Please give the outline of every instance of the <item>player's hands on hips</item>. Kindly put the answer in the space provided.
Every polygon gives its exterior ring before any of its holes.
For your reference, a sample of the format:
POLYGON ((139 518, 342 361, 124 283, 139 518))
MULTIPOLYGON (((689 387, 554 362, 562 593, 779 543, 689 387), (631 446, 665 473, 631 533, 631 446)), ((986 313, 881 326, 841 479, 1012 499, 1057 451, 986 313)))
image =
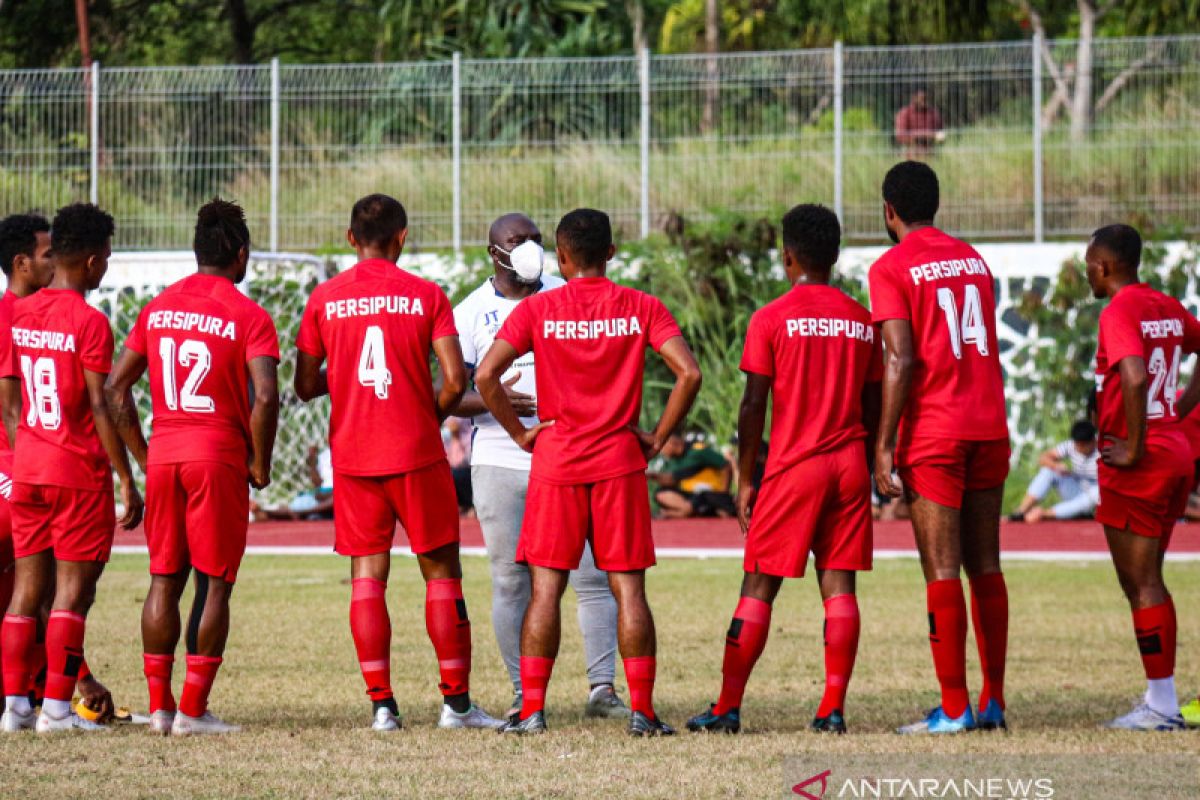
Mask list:
POLYGON ((751 507, 754 502, 756 495, 756 488, 752 485, 739 486, 739 488, 736 499, 736 507, 738 520, 743 536, 747 535, 750 522, 751 507))
POLYGON ((271 483, 270 466, 253 463, 249 467, 249 480, 250 484, 254 489, 259 490, 266 488, 271 483))
POLYGON ((522 433, 515 437, 514 440, 524 451, 533 453, 535 443, 542 430, 554 424, 554 420, 543 421, 529 428, 524 429, 522 433))
POLYGON ((894 454, 891 449, 881 447, 876 449, 874 474, 877 490, 881 495, 894 498, 902 496, 902 489, 893 478, 894 454))
POLYGON ((99 715, 96 722, 105 723, 114 718, 115 710, 113 699, 109 690, 93 676, 90 675, 78 681, 77 688, 81 697, 81 701, 85 707, 99 715))
POLYGON ((144 501, 135 484, 131 481, 121 481, 121 493, 122 501, 125 511, 118 523, 124 530, 133 530, 140 524, 144 511, 144 501))
POLYGON ((1109 438, 1101 448, 1101 460, 1110 466, 1117 467, 1132 467, 1140 460, 1142 454, 1134 452, 1129 446, 1127 440, 1121 439, 1109 438))
POLYGON ((658 440, 655 433, 645 431, 634 425, 631 424, 626 427, 634 434, 638 441, 644 456, 649 461, 658 455, 665 443, 658 440))
POLYGON ((502 387, 518 416, 525 417, 536 416, 537 410, 536 399, 531 395, 516 391, 513 387, 522 375, 518 370, 512 377, 502 383, 502 387))

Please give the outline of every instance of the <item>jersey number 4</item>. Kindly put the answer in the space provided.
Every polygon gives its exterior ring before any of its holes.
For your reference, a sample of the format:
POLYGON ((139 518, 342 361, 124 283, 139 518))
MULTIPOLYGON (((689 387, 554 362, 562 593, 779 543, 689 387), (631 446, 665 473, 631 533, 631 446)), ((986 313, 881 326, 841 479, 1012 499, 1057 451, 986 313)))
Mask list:
POLYGON ((1154 348, 1147 366, 1147 371, 1151 377, 1151 383, 1148 392, 1146 415, 1148 419, 1158 419, 1165 416, 1168 408, 1173 416, 1178 388, 1178 378, 1182 349, 1178 345, 1174 348, 1171 363, 1167 363, 1165 351, 1162 347, 1154 348))
POLYGON ((938 303, 945 315, 950 337, 952 351, 956 359, 962 359, 964 345, 974 345, 981 356, 988 356, 988 343, 987 330, 984 320, 980 292, 977 286, 970 284, 964 287, 964 299, 962 313, 960 318, 954 293, 950 288, 944 287, 937 290, 938 303))
POLYGON ((29 401, 26 417, 26 425, 30 427, 37 425, 47 430, 57 430, 62 424, 62 410, 58 391, 56 365, 50 357, 33 358, 23 354, 20 359, 22 372, 29 401))
POLYGON ((163 368, 162 373, 165 404, 170 411, 181 410, 192 413, 215 413, 215 404, 211 397, 199 393, 200 384, 211 369, 212 358, 210 350, 204 342, 196 340, 185 340, 179 345, 170 337, 162 337, 159 349, 163 368), (177 387, 176 363, 185 368, 191 368, 180 391, 177 387))
POLYGON ((361 385, 373 389, 377 399, 387 399, 392 378, 391 373, 387 367, 386 352, 382 328, 378 326, 369 326, 366 331, 358 365, 358 379, 361 385))

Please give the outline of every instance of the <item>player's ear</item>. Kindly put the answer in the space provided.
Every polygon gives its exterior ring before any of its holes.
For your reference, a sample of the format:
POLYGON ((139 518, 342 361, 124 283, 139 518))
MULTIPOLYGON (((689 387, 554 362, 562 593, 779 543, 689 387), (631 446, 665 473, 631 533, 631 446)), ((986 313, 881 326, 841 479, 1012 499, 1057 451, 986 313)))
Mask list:
POLYGON ((346 237, 347 241, 351 248, 357 250, 359 247, 355 237, 352 229, 348 228, 346 232, 346 237))
POLYGON ((616 251, 615 244, 609 244, 608 251, 606 261, 611 261, 615 255, 616 251))
POLYGON ((401 249, 404 247, 407 237, 408 233, 408 229, 404 228, 397 236, 396 240, 398 245, 401 249))

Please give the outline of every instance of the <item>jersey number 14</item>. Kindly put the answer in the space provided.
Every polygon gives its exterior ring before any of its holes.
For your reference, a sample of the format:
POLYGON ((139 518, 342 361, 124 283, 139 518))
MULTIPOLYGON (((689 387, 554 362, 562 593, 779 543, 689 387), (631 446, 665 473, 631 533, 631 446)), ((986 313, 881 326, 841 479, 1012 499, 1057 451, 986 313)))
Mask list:
POLYGON ((979 288, 971 284, 964 286, 964 298, 961 318, 953 291, 949 287, 938 288, 937 293, 938 303, 945 315, 950 337, 952 351, 956 359, 962 359, 964 345, 974 345, 981 356, 988 356, 988 337, 982 309, 982 303, 979 288))

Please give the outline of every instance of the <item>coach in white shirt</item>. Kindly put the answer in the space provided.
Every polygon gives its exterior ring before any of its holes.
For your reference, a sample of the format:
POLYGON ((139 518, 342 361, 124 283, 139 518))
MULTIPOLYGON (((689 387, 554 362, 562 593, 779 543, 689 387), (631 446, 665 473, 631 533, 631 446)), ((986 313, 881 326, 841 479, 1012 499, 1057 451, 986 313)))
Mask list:
POLYGON ((1096 439, 1097 430, 1090 421, 1080 420, 1073 425, 1070 440, 1061 443, 1043 453, 1039 461, 1040 470, 1031 483, 1021 504, 1010 517, 1011 521, 1037 522, 1046 519, 1075 519, 1091 515, 1099 501, 1097 466, 1099 454, 1096 439), (1057 491, 1060 502, 1049 508, 1041 508, 1039 504, 1052 488, 1057 491))
MULTIPOLYGON (((471 473, 475 506, 489 556, 493 586, 492 621, 501 653, 516 693, 510 714, 520 710, 521 690, 519 666, 521 629, 532 589, 528 567, 515 562, 532 457, 519 447, 488 412, 476 390, 466 392, 454 414, 473 418, 475 427, 471 457, 471 473)), ((463 352, 469 371, 482 360, 507 316, 524 298, 565 285, 563 278, 543 274, 542 235, 532 220, 521 214, 508 214, 495 221, 490 229, 488 250, 495 273, 453 310, 463 352)), ((569 578, 578 598, 578 618, 583 637, 590 691, 585 710, 587 716, 605 717, 628 716, 630 712, 613 690, 617 644, 617 607, 604 573, 596 569, 590 547, 586 548, 579 568, 569 578)), ((533 353, 519 358, 502 381, 525 426, 537 424, 533 353)))

